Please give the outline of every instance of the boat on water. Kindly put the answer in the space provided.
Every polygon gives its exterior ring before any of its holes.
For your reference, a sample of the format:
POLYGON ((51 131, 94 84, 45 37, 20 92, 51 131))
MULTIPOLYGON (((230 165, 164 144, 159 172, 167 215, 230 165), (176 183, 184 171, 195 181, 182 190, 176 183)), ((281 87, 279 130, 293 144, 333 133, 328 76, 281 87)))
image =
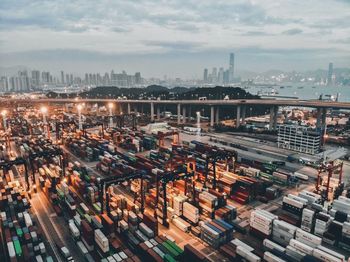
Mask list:
POLYGON ((266 96, 264 97, 269 96, 274 96, 279 94, 279 92, 277 90, 273 89, 270 91, 265 91, 259 90, 257 93, 257 95, 262 96, 266 96))
POLYGON ((280 89, 284 89, 285 87, 284 86, 280 86, 280 89))
POLYGON ((299 86, 298 89, 303 89, 304 87, 303 86, 299 86))

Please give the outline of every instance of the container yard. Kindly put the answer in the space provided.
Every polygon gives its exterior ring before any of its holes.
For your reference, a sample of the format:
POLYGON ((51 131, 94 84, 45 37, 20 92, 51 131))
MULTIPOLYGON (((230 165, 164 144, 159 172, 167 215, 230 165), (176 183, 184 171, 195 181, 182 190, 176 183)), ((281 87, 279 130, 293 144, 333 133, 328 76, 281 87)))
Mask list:
POLYGON ((98 121, 95 116, 86 116, 90 124, 78 125, 78 116, 72 113, 70 118, 59 110, 42 120, 43 110, 32 108, 26 113, 15 112, 8 122, 12 131, 1 132, 0 145, 0 189, 1 255, 5 261, 204 261, 293 261, 318 261, 337 262, 348 261, 350 253, 350 188, 344 182, 345 173, 340 160, 321 168, 316 178, 284 168, 281 161, 267 162, 240 156, 236 145, 221 146, 209 141, 203 142, 198 136, 190 134, 183 135, 177 128, 166 126, 166 130, 147 132, 138 126, 109 125, 108 117, 98 121))

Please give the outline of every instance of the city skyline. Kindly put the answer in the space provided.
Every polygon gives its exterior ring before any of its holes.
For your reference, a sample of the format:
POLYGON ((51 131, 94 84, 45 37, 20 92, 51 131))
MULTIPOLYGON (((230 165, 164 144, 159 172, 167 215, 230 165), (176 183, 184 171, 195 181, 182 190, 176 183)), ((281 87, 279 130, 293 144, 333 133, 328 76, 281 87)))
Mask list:
POLYGON ((0 66, 5 67, 23 65, 33 68, 45 68, 51 71, 65 70, 77 74, 88 72, 104 72, 114 68, 118 71, 141 72, 147 77, 161 77, 202 78, 203 68, 215 66, 219 68, 227 63, 227 53, 235 52, 235 71, 244 70, 258 72, 271 69, 281 69, 286 71, 323 69, 331 61, 338 67, 350 67, 350 49, 349 45, 350 25, 350 5, 348 1, 309 1, 297 4, 293 1, 278 3, 274 1, 240 1, 233 3, 206 1, 193 1, 165 3, 144 0, 132 3, 118 2, 97 4, 91 1, 76 2, 64 1, 57 2, 33 1, 27 4, 22 4, 18 1, 1 1, 2 33, 0 44, 0 66))

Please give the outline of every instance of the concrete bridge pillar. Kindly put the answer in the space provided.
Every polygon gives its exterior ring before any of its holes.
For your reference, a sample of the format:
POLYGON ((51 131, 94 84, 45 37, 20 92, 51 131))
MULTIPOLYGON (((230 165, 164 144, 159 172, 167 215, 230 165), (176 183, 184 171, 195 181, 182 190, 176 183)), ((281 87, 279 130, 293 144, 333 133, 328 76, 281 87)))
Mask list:
POLYGON ((177 105, 177 124, 180 125, 181 121, 181 106, 179 102, 177 105))
POLYGON ((215 123, 218 124, 219 124, 220 121, 219 118, 220 111, 219 113, 219 108, 217 105, 216 110, 215 115, 216 113, 215 118, 215 123))
POLYGON ((157 108, 157 119, 160 120, 160 105, 158 105, 157 108))
POLYGON ((321 108, 317 108, 317 117, 316 124, 316 128, 321 128, 322 126, 322 110, 321 108))
POLYGON ((246 111, 246 106, 242 106, 242 122, 240 122, 244 125, 245 125, 246 111))
POLYGON ((183 121, 182 121, 184 125, 186 122, 186 106, 183 106, 182 111, 183 111, 182 116, 183 114, 183 121))
POLYGON ((210 121, 210 127, 213 127, 214 125, 214 106, 211 106, 211 110, 210 121))
POLYGON ((277 106, 274 107, 273 123, 273 130, 276 130, 277 128, 277 119, 279 107, 277 106))
POLYGON ((129 102, 127 105, 127 114, 130 114, 131 112, 131 106, 129 102))
POLYGON ((270 111, 269 127, 269 130, 273 130, 274 126, 274 120, 275 110, 274 106, 271 106, 270 111))
POLYGON ((151 121, 154 121, 154 104, 155 103, 151 102, 151 113, 150 111, 151 117, 151 121))
POLYGON ((240 126, 241 111, 241 106, 239 105, 237 106, 236 115, 236 128, 239 128, 240 126))
POLYGON ((322 119, 321 124, 324 129, 326 127, 326 123, 327 109, 326 108, 322 108, 322 119))

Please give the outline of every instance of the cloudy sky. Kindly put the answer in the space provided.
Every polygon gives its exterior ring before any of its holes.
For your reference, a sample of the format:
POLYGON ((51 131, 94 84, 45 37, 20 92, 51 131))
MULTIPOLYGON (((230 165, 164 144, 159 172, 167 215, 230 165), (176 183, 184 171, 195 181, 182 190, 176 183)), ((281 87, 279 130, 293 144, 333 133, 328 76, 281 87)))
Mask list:
POLYGON ((350 67, 350 0, 227 0, 210 1, 206 0, 104 0, 0 0, 0 66, 5 67, 20 65, 41 69, 48 68, 54 72, 62 69, 76 73, 113 70, 118 71, 125 70, 129 72, 141 71, 143 75, 161 77, 165 75, 184 78, 201 77, 204 67, 228 67, 229 52, 236 53, 236 70, 265 71, 269 69, 300 70, 327 68, 328 62, 333 61, 336 67, 350 67))

